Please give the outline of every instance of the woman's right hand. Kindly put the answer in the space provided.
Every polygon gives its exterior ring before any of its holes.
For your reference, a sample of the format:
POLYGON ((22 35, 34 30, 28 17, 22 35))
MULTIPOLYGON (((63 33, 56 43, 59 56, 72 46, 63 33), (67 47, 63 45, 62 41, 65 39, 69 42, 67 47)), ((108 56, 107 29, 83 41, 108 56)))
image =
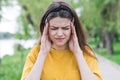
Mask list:
POLYGON ((41 51, 45 54, 47 55, 47 52, 48 54, 51 48, 51 42, 49 38, 48 31, 48 27, 49 27, 47 22, 44 28, 43 33, 43 34, 41 38, 41 50, 39 51, 41 51))

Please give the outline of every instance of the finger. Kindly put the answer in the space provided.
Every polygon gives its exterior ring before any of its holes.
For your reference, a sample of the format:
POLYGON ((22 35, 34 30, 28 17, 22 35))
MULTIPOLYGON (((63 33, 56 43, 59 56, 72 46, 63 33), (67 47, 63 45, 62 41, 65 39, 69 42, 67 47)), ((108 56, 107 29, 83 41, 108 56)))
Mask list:
POLYGON ((42 41, 45 41, 46 37, 48 33, 48 23, 46 23, 46 25, 44 27, 43 34, 41 38, 42 41))
POLYGON ((74 18, 71 23, 72 31, 74 33, 75 33, 75 29, 74 22, 74 18))
POLYGON ((43 31, 43 35, 47 35, 48 33, 48 23, 46 23, 46 24, 43 31))
POLYGON ((72 34, 73 35, 77 37, 76 34, 75 26, 74 25, 72 20, 71 24, 71 28, 72 34))

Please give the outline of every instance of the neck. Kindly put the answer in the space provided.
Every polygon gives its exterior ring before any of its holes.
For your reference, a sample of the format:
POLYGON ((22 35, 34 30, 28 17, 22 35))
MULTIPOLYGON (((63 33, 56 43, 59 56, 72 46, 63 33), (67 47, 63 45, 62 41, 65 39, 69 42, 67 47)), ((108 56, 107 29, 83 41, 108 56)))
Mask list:
POLYGON ((64 50, 68 49, 68 46, 66 45, 59 46, 55 45, 52 45, 52 48, 58 50, 64 50))

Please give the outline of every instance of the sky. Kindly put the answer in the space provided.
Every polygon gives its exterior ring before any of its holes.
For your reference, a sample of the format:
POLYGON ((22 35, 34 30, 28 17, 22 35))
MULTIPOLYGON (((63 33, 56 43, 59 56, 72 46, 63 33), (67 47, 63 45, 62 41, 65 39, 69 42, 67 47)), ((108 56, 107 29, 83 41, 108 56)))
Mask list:
POLYGON ((17 29, 16 30, 17 26, 17 21, 16 23, 17 18, 20 14, 21 10, 20 12, 21 9, 19 5, 16 4, 19 4, 15 1, 17 0, 12 0, 12 4, 14 5, 10 6, 5 7, 7 6, 2 6, 2 12, 1 10, 2 18, 0 22, 0 32, 6 32, 15 33, 17 29))

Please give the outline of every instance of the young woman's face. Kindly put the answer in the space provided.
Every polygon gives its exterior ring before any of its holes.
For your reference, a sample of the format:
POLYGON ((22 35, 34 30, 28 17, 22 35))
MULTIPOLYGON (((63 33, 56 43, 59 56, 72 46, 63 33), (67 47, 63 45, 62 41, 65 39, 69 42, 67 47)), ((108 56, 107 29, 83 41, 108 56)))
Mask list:
POLYGON ((71 33, 71 29, 70 25, 71 21, 69 20, 70 19, 57 17, 52 19, 49 21, 49 35, 51 42, 52 40, 53 46, 59 47, 63 47, 67 46, 67 42, 69 41, 71 33))

